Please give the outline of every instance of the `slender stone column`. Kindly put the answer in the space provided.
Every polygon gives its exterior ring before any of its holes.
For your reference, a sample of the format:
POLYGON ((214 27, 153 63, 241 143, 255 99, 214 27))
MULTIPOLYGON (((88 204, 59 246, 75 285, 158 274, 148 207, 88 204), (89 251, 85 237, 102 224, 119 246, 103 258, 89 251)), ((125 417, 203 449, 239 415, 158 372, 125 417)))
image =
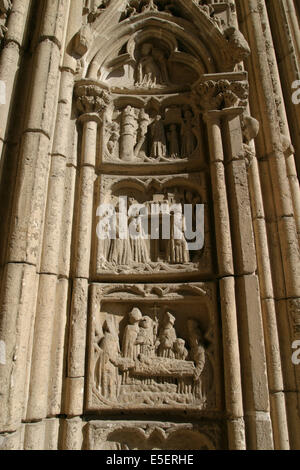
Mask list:
POLYGON ((223 146, 222 145, 221 119, 222 113, 218 111, 211 111, 206 113, 204 117, 207 124, 210 153, 212 186, 214 203, 215 221, 218 256, 220 282, 224 362, 225 378, 226 409, 227 413, 229 448, 233 450, 242 450, 246 448, 244 423, 239 346, 235 292, 235 287, 230 225, 225 178, 223 146))
POLYGON ((74 263, 74 275, 71 314, 69 329, 69 334, 67 380, 65 413, 70 416, 81 416, 83 409, 83 401, 85 366, 88 295, 88 283, 90 272, 90 264, 92 237, 93 217, 94 185, 96 176, 95 171, 97 151, 98 125, 102 123, 103 114, 110 101, 108 93, 93 85, 76 87, 78 109, 83 113, 78 120, 82 127, 81 161, 79 191, 79 203, 77 219, 76 244, 74 263))
POLYGON ((22 58, 22 48, 24 45, 26 38, 26 26, 31 9, 31 1, 14 0, 10 11, 8 12, 7 31, 4 38, 5 44, 0 56, 0 80, 5 83, 5 104, 1 104, 0 109, 0 181, 1 179, 1 160, 4 142, 6 138, 6 133, 7 123, 10 115, 9 111, 10 109, 14 86, 16 76, 18 72, 18 68, 22 58))

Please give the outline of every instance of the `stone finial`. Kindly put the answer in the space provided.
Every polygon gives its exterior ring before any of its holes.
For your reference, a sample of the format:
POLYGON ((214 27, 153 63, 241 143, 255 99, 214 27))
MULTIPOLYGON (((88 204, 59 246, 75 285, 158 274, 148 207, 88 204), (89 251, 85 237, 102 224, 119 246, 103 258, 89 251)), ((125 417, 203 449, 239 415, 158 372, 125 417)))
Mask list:
POLYGON ((107 108, 111 101, 109 93, 96 85, 79 85, 75 90, 77 108, 80 114, 94 113, 101 114, 107 108))

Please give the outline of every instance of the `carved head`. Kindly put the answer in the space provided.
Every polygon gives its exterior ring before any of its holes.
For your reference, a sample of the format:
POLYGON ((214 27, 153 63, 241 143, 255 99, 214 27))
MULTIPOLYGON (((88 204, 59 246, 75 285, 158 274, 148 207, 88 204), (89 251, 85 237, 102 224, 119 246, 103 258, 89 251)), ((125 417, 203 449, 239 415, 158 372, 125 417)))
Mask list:
POLYGON ((141 318, 142 320, 142 315, 141 311, 137 308, 135 308, 130 312, 129 316, 129 320, 131 324, 134 324, 140 322, 141 318))
POLYGON ((185 340, 184 340, 180 338, 178 339, 174 342, 174 348, 175 352, 183 352, 185 348, 185 340))
POLYGON ((168 311, 165 315, 165 323, 168 324, 174 325, 174 324, 176 320, 176 318, 169 312, 168 311))
POLYGON ((140 326, 145 329, 149 329, 153 327, 153 322, 151 318, 147 316, 146 316, 142 318, 140 322, 140 326))

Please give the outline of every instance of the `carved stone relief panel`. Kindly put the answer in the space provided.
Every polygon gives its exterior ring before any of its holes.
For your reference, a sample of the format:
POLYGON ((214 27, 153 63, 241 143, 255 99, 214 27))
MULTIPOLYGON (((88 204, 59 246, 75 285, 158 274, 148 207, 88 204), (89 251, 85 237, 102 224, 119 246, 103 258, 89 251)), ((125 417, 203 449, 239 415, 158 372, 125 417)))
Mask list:
POLYGON ((127 43, 122 46, 114 58, 109 57, 98 72, 98 79, 111 89, 112 93, 155 94, 163 94, 185 90, 187 86, 197 81, 205 70, 200 61, 196 61, 195 59, 184 46, 176 40, 175 36, 167 32, 158 39, 151 28, 147 33, 147 29, 132 36, 127 43))
POLYGON ((192 161, 199 166, 204 165, 205 161, 203 146, 203 124, 198 110, 192 103, 190 94, 169 97, 150 97, 142 96, 137 99, 129 96, 115 99, 114 107, 109 109, 105 118, 103 132, 103 144, 100 161, 122 165, 132 165, 165 163, 172 164, 185 164, 192 161))
POLYGON ((97 224, 95 228, 93 264, 94 268, 94 278, 100 280, 126 280, 131 279, 151 281, 165 279, 166 273, 169 279, 196 279, 200 276, 204 278, 213 274, 213 253, 211 237, 210 209, 207 194, 206 173, 199 174, 151 177, 134 177, 101 175, 98 179, 96 193, 99 197, 94 206, 102 208, 97 217, 97 224), (190 236, 187 227, 194 227, 190 236), (108 212, 113 208, 113 215, 108 212), (122 230, 119 228, 122 221, 122 230), (125 223, 126 237, 124 234, 125 223), (180 235, 176 230, 180 229, 180 235))
POLYGON ((155 413, 164 410, 180 412, 189 410, 198 413, 220 410, 220 376, 219 335, 216 304, 215 285, 210 283, 201 284, 177 285, 118 285, 112 286, 95 284, 91 286, 90 297, 89 359, 87 393, 87 412, 93 412, 109 410, 135 412, 139 411, 155 413))
POLYGON ((223 432, 222 424, 203 420, 201 424, 197 424, 160 422, 125 422, 120 421, 109 423, 102 421, 92 421, 87 424, 85 430, 84 449, 89 450, 107 450, 111 451, 116 450, 212 450, 226 448, 226 439, 223 437, 227 431, 223 432))

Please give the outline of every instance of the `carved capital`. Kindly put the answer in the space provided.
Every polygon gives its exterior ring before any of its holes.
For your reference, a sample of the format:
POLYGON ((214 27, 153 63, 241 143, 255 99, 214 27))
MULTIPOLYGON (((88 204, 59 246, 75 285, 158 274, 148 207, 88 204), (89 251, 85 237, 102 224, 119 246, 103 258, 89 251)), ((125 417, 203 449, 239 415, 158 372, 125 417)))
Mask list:
POLYGON ((76 101, 77 108, 80 114, 92 114, 94 113, 100 115, 104 112, 111 102, 111 98, 109 93, 98 86, 89 84, 87 85, 80 85, 75 89, 75 93, 76 101))
POLYGON ((248 81, 236 81, 232 82, 226 79, 217 81, 211 80, 203 82, 198 82, 194 87, 194 92, 200 100, 199 104, 203 111, 216 110, 220 110, 228 108, 234 108, 242 106, 243 107, 247 105, 248 95, 248 81))

